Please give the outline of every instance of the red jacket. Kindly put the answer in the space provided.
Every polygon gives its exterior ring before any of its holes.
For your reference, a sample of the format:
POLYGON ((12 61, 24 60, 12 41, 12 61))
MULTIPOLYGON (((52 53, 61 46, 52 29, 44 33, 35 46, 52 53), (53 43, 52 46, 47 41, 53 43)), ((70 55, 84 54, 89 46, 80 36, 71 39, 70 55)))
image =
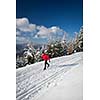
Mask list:
POLYGON ((44 53, 45 54, 41 54, 43 55, 41 56, 43 60, 50 60, 49 55, 48 55, 44 53))

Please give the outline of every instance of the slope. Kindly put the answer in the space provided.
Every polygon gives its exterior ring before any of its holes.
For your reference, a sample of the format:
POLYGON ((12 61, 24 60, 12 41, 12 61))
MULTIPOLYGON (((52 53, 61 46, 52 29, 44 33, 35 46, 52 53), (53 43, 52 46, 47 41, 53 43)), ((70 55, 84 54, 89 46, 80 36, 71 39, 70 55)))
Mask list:
MULTIPOLYGON (((49 93, 54 87, 58 87, 59 85, 57 84, 62 84, 67 82, 65 81, 69 81, 65 78, 67 78, 72 79, 70 80, 76 79, 75 82, 77 81, 78 83, 77 79, 79 75, 78 74, 77 76, 77 72, 83 73, 79 71, 82 69, 82 58, 83 60, 82 56, 83 54, 81 51, 80 53, 76 53, 68 56, 59 57, 51 59, 50 66, 47 70, 43 71, 44 62, 34 63, 36 64, 25 66, 27 67, 21 68, 16 70, 16 96, 17 100, 34 100, 44 97, 46 97, 42 99, 45 100, 50 100, 48 99, 44 99, 47 97, 43 96, 48 91, 49 91, 48 94, 47 95, 52 93, 49 93), (72 77, 72 78, 69 76, 71 75, 67 73, 74 73, 72 74, 76 73, 75 75, 72 76, 74 76, 76 75, 76 78, 72 77), (75 68, 79 68, 80 70, 76 72, 72 71, 72 69, 77 69, 75 68), (65 77, 66 76, 68 77, 65 77), (64 79, 66 80, 63 80, 64 79)), ((80 76, 79 80, 82 80, 82 76, 81 74, 81 78, 80 76)), ((82 81, 80 84, 82 85, 82 81)), ((69 99, 67 100, 71 100, 73 99, 69 99)), ((59 90, 60 89, 56 90, 59 91, 59 90)), ((65 93, 64 91, 63 95, 65 93)), ((54 93, 56 93, 55 91, 54 93)), ((54 100, 56 100, 55 98, 54 100)))

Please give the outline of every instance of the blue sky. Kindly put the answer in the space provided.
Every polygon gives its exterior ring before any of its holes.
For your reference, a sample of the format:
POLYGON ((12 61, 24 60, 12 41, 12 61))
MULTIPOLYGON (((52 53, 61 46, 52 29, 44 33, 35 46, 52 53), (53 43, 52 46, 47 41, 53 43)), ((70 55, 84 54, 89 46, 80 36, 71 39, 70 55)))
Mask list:
POLYGON ((42 25, 48 28, 52 27, 53 26, 57 26, 64 30, 65 31, 71 36, 73 36, 76 34, 73 32, 78 32, 81 26, 83 26, 83 0, 16 0, 16 18, 26 18, 28 19, 30 23, 38 25, 42 26, 40 25, 42 25))

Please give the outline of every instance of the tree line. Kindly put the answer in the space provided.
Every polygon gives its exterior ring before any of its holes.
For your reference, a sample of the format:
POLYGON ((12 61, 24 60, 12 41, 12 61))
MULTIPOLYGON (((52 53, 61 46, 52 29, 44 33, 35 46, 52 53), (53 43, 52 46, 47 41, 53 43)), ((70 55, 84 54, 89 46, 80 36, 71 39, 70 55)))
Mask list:
POLYGON ((17 58, 16 64, 16 68, 22 67, 28 64, 33 64, 33 63, 42 61, 41 54, 42 56, 42 51, 46 51, 44 52, 47 53, 50 57, 51 58, 58 57, 66 55, 69 55, 76 52, 82 52, 83 50, 83 27, 81 27, 80 30, 73 39, 67 42, 65 41, 67 40, 57 40, 50 42, 46 45, 43 47, 37 49, 33 49, 35 48, 31 45, 28 45, 27 48, 24 48, 23 53, 23 55, 21 57, 17 58))

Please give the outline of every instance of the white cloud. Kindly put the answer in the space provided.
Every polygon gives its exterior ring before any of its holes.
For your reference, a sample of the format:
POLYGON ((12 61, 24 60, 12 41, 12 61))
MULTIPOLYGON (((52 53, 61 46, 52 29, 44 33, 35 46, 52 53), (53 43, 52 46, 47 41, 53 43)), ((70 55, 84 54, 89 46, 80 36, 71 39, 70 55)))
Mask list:
POLYGON ((26 18, 20 18, 16 19, 16 24, 19 26, 24 26, 22 25, 26 26, 25 25, 27 26, 29 23, 28 19, 26 18))
POLYGON ((22 44, 29 43, 29 40, 25 37, 18 37, 17 35, 16 40, 17 44, 22 44))
POLYGON ((64 31, 58 27, 56 26, 52 26, 54 27, 47 28, 43 26, 38 26, 37 29, 39 30, 35 36, 36 37, 48 38, 51 37, 55 36, 56 37, 61 36, 62 37, 64 33, 64 31))
POLYGON ((54 26, 50 28, 50 31, 54 33, 56 33, 58 30, 58 32, 62 30, 59 28, 60 27, 54 26))
POLYGON ((20 18, 16 19, 16 28, 21 31, 24 32, 34 32, 32 31, 36 30, 36 25, 34 24, 30 24, 27 18, 20 18))
POLYGON ((16 35, 18 36, 22 34, 21 33, 20 31, 16 31, 16 35))
POLYGON ((44 38, 48 37, 49 33, 50 35, 50 30, 47 28, 43 26, 41 26, 39 27, 38 25, 37 29, 39 30, 36 35, 35 37, 39 37, 44 38))
POLYGON ((37 26, 36 24, 32 24, 28 22, 30 21, 26 18, 20 18, 16 19, 16 33, 17 39, 16 40, 21 43, 25 42, 29 42, 27 41, 27 37, 29 41, 30 40, 33 38, 33 39, 36 38, 46 38, 48 40, 54 40, 58 38, 59 39, 63 38, 63 36, 65 32, 65 31, 60 28, 56 26, 51 26, 53 27, 48 28, 44 26, 37 26))

